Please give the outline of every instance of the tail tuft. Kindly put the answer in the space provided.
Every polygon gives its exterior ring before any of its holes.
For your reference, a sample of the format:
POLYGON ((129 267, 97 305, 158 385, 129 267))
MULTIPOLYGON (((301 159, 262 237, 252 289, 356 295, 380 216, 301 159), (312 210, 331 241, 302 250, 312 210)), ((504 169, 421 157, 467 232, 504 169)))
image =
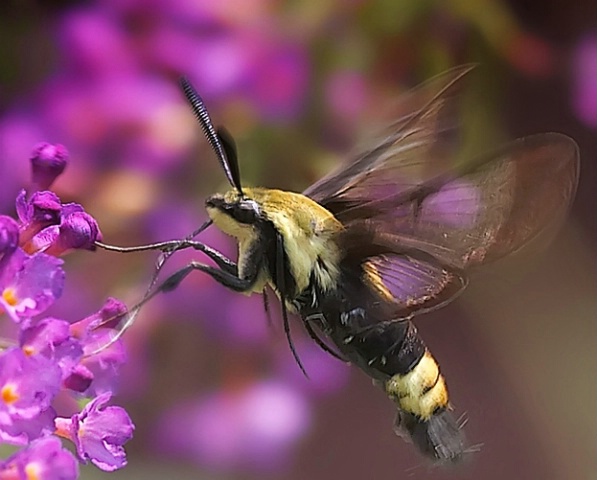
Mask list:
POLYGON ((396 419, 395 430, 398 435, 409 440, 426 456, 440 463, 458 463, 468 451, 465 447, 465 439, 463 433, 454 417, 448 410, 445 409, 433 415, 427 420, 423 420, 407 412, 399 411, 396 419))

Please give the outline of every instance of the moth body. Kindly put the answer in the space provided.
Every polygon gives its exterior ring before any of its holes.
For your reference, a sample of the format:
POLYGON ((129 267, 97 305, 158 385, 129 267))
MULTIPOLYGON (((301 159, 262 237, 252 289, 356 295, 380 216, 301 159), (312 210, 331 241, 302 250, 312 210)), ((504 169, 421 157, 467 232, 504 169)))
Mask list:
POLYGON ((169 253, 182 248, 193 248, 208 256, 216 266, 193 261, 166 279, 157 289, 148 291, 142 304, 157 293, 172 290, 193 270, 202 271, 227 288, 244 293, 264 293, 269 284, 280 298, 284 331, 297 364, 304 370, 292 342, 287 311, 298 313, 308 334, 323 349, 354 364, 381 385, 397 406, 396 431, 411 440, 423 454, 435 461, 457 461, 467 452, 462 432, 452 414, 446 383, 437 363, 419 335, 412 321, 418 315, 444 307, 461 293, 467 284, 469 271, 520 250, 564 217, 574 197, 579 175, 579 151, 573 139, 559 133, 545 133, 517 139, 491 152, 476 152, 454 140, 463 137, 457 129, 464 123, 456 116, 458 91, 471 66, 454 68, 407 94, 401 104, 402 108, 383 133, 343 165, 300 193, 264 188, 242 188, 234 141, 224 129, 214 129, 202 99, 184 78, 181 83, 186 96, 233 189, 207 198, 206 207, 210 220, 186 239, 130 248, 108 247, 119 252, 158 249, 169 253), (238 241, 238 257, 236 261, 193 238, 212 223, 238 241), (327 337, 334 349, 321 339, 320 334, 327 337))
MULTIPOLYGON (((345 228, 328 210, 302 194, 261 188, 244 188, 242 197, 236 190, 210 197, 206 202, 207 211, 215 225, 238 241, 238 276, 247 282, 246 293, 263 293, 266 284, 270 285, 290 310, 299 314, 304 322, 324 333, 346 359, 383 384, 385 391, 398 407, 402 425, 422 451, 439 460, 457 460, 464 452, 464 439, 449 411, 448 392, 437 363, 425 346, 414 325, 405 314, 408 305, 400 305, 384 285, 366 251, 343 248, 345 228), (437 428, 435 417, 441 417, 446 427, 430 436, 425 433, 427 424, 437 428), (441 445, 452 445, 451 449, 440 449, 441 445)), ((379 249, 374 258, 381 258, 379 249)))

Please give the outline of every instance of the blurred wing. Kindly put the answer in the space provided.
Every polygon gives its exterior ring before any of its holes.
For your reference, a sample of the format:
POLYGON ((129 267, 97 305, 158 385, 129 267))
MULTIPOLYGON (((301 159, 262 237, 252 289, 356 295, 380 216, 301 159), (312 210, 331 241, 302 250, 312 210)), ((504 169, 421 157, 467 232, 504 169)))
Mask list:
MULTIPOLYGON (((564 217, 574 196, 578 179, 579 167, 578 147, 573 140, 560 134, 548 133, 516 140, 492 156, 482 159, 466 168, 454 169, 413 187, 383 196, 361 197, 356 201, 347 194, 333 202, 331 211, 345 224, 345 235, 351 248, 359 248, 358 244, 364 242, 382 251, 402 252, 419 251, 429 254, 442 264, 461 270, 476 265, 491 262, 517 250, 550 226, 555 225, 564 217)), ((391 176, 388 175, 386 188, 390 191, 392 186, 391 176)))
POLYGON ((379 195, 384 193, 388 183, 387 174, 391 175, 391 189, 392 193, 412 188, 416 183, 415 177, 421 181, 432 173, 429 167, 435 163, 432 159, 443 156, 438 152, 433 154, 432 150, 441 143, 443 149, 454 140, 453 136, 458 132, 458 126, 454 123, 457 116, 454 111, 463 78, 475 67, 469 64, 451 70, 434 78, 400 97, 398 104, 393 109, 394 120, 377 138, 370 141, 367 147, 353 154, 353 160, 343 165, 308 188, 303 193, 321 204, 352 199, 358 200, 373 193, 379 195), (361 192, 372 188, 373 192, 361 192), (422 158, 427 158, 427 162, 421 162, 422 158), (420 150, 425 150, 424 155, 420 150))
POLYGON ((459 129, 454 104, 460 81, 472 67, 462 67, 444 74, 413 92, 406 101, 407 106, 422 107, 392 124, 393 130, 350 164, 322 179, 304 192, 335 215, 346 227, 343 234, 346 248, 355 251, 368 248, 374 252, 423 252, 433 257, 439 264, 458 270, 495 260, 518 249, 565 215, 574 196, 579 172, 578 147, 572 139, 561 134, 547 133, 516 140, 491 155, 462 158, 464 150, 457 150, 459 129))

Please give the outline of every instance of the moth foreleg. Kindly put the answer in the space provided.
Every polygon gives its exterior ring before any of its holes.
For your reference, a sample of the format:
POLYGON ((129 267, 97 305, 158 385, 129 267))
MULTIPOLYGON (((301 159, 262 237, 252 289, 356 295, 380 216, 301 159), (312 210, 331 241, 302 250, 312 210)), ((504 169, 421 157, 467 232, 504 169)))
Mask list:
POLYGON ((241 278, 228 271, 193 261, 168 277, 158 288, 156 292, 167 292, 177 288, 180 283, 194 270, 198 270, 208 274, 215 280, 222 285, 235 291, 242 292, 248 291, 255 282, 256 277, 241 278))
POLYGON ((124 253, 138 252, 152 250, 157 250, 166 253, 172 253, 176 251, 191 248, 204 253, 218 265, 221 269, 238 276, 237 271, 238 271, 236 263, 228 258, 218 251, 198 241, 190 240, 176 240, 160 242, 152 244, 130 247, 121 247, 105 244, 97 241, 95 245, 106 250, 124 253))

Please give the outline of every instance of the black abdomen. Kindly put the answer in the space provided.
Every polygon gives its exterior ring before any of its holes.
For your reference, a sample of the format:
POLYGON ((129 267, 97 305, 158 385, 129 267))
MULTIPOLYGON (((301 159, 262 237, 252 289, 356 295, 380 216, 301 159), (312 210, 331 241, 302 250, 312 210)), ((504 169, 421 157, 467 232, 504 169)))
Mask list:
POLYGON ((423 454, 437 461, 458 461, 464 453, 464 438, 450 410, 446 385, 437 363, 426 347, 413 323, 406 317, 401 317, 399 306, 380 297, 362 282, 360 275, 352 275, 345 272, 346 277, 339 290, 333 293, 314 290, 304 296, 304 302, 298 299, 299 309, 304 321, 315 323, 325 332, 344 356, 374 379, 381 381, 387 395, 394 400, 398 408, 396 425, 400 431, 408 436, 423 454))

